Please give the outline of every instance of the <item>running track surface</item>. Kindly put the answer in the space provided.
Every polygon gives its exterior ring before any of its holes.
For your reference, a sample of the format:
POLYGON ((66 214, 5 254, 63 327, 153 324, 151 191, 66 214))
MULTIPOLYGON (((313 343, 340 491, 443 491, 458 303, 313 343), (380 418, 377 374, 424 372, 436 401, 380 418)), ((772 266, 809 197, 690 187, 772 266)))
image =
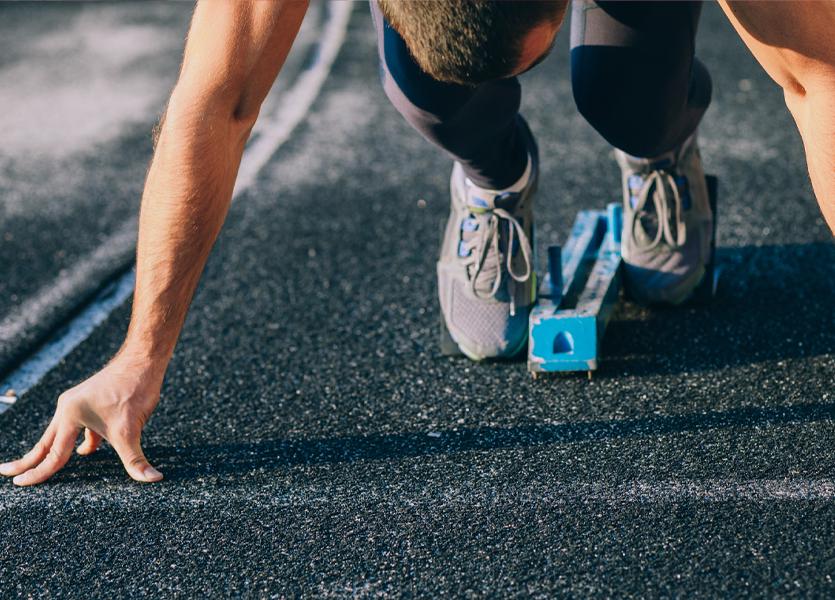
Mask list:
MULTIPOLYGON (((162 485, 144 486, 128 481, 110 448, 84 460, 76 458, 49 485, 23 490, 0 483, 0 581, 5 593, 43 596, 370 595, 830 595, 835 564, 835 451, 834 329, 835 251, 807 184, 800 142, 780 96, 712 5, 705 8, 698 51, 714 75, 715 100, 700 133, 706 165, 721 178, 720 258, 726 267, 716 303, 708 309, 650 311, 626 305, 609 328, 604 367, 590 383, 582 376, 531 381, 522 363, 474 364, 437 355, 434 267, 440 221, 446 216, 449 163, 404 125, 379 89, 373 33, 365 4, 356 4, 343 48, 309 116, 234 204, 203 279, 165 383, 162 402, 145 433, 146 453, 167 477, 162 485)), ((568 79, 566 34, 552 57, 525 79, 524 109, 539 136, 544 164, 538 214, 540 247, 563 238, 577 210, 616 199, 619 175, 605 145, 574 111, 568 79)), ((96 370, 119 345, 130 308, 125 305, 0 419, 0 456, 24 452, 48 421, 56 394, 96 370)))

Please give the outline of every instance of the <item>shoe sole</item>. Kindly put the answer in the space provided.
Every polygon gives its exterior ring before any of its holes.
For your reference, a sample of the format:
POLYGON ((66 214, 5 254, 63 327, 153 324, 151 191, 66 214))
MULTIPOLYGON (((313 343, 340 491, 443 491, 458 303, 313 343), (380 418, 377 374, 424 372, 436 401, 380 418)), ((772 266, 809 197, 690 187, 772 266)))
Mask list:
POLYGON ((482 357, 469 351, 463 346, 457 343, 452 336, 446 324, 443 314, 439 314, 439 337, 441 354, 445 356, 458 357, 464 356, 475 362, 480 362, 486 360, 507 360, 515 358, 523 351, 527 344, 528 340, 528 335, 524 336, 516 347, 508 354, 496 357, 482 357))

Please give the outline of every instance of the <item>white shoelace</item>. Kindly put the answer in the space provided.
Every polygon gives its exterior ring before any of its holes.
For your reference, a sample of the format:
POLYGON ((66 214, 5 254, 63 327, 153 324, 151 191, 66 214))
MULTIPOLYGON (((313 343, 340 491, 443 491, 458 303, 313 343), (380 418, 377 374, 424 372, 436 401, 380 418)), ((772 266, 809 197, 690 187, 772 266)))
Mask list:
MULTIPOLYGON (((505 263, 508 273, 515 282, 524 283, 530 278, 532 270, 531 258, 532 254, 531 244, 522 226, 517 219, 506 210, 501 208, 494 208, 479 216, 487 217, 479 222, 478 235, 463 243, 469 252, 467 266, 475 265, 475 269, 470 279, 471 289, 475 296, 482 299, 494 298, 501 286, 503 280, 500 249, 499 245, 501 221, 506 222, 508 227, 508 237, 505 263), (484 271, 491 248, 495 257, 495 262, 492 266, 496 269, 497 273, 490 291, 485 295, 478 290, 477 283, 478 277, 484 271), (517 237, 524 264, 524 271, 520 274, 513 269, 513 251, 517 237)), ((511 315, 515 314, 515 294, 510 293, 511 315)))
POLYGON ((658 246, 662 240, 673 249, 678 249, 686 243, 687 235, 686 225, 682 220, 682 200, 675 177, 667 170, 655 170, 645 177, 638 196, 638 200, 634 208, 635 214, 632 224, 631 236, 637 248, 641 250, 651 250, 658 246), (641 214, 648 214, 645 208, 651 196, 658 222, 657 231, 649 243, 642 242, 635 234, 636 223, 644 228, 640 218, 641 214), (672 195, 668 194, 668 190, 672 190, 672 195), (671 216, 675 218, 671 224, 671 216), (672 200, 672 209, 670 205, 672 200))

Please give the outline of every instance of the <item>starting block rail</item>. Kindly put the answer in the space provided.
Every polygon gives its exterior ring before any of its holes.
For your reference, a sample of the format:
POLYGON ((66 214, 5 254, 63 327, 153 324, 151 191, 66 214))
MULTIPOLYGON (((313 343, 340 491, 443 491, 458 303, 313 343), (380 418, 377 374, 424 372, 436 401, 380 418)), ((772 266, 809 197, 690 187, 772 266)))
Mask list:
POLYGON ((529 345, 528 368, 532 373, 564 371, 591 371, 597 369, 600 341, 619 297, 621 273, 620 237, 622 218, 622 206, 612 203, 603 211, 586 210, 579 213, 564 247, 552 246, 548 248, 548 271, 541 285, 538 302, 532 309, 529 321, 529 345))

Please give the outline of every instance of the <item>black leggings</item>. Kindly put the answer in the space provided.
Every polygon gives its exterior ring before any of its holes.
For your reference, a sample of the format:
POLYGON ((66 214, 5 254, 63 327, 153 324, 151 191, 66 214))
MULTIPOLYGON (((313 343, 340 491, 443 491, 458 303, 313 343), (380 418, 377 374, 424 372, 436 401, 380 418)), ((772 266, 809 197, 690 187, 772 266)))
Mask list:
MULTIPOLYGON (((571 21, 571 72, 573 93, 579 111, 611 145, 638 157, 653 157, 676 147, 694 132, 710 101, 711 83, 706 69, 695 57, 695 35, 702 2, 614 2, 574 0, 571 21)), ((520 177, 525 168, 527 152, 518 114, 521 92, 517 77, 487 82, 475 88, 440 82, 422 72, 410 55, 404 42, 385 20, 373 0, 370 5, 377 30, 382 79, 386 94, 400 113, 422 135, 462 163, 468 176, 480 186, 497 189, 506 188, 520 177)))

